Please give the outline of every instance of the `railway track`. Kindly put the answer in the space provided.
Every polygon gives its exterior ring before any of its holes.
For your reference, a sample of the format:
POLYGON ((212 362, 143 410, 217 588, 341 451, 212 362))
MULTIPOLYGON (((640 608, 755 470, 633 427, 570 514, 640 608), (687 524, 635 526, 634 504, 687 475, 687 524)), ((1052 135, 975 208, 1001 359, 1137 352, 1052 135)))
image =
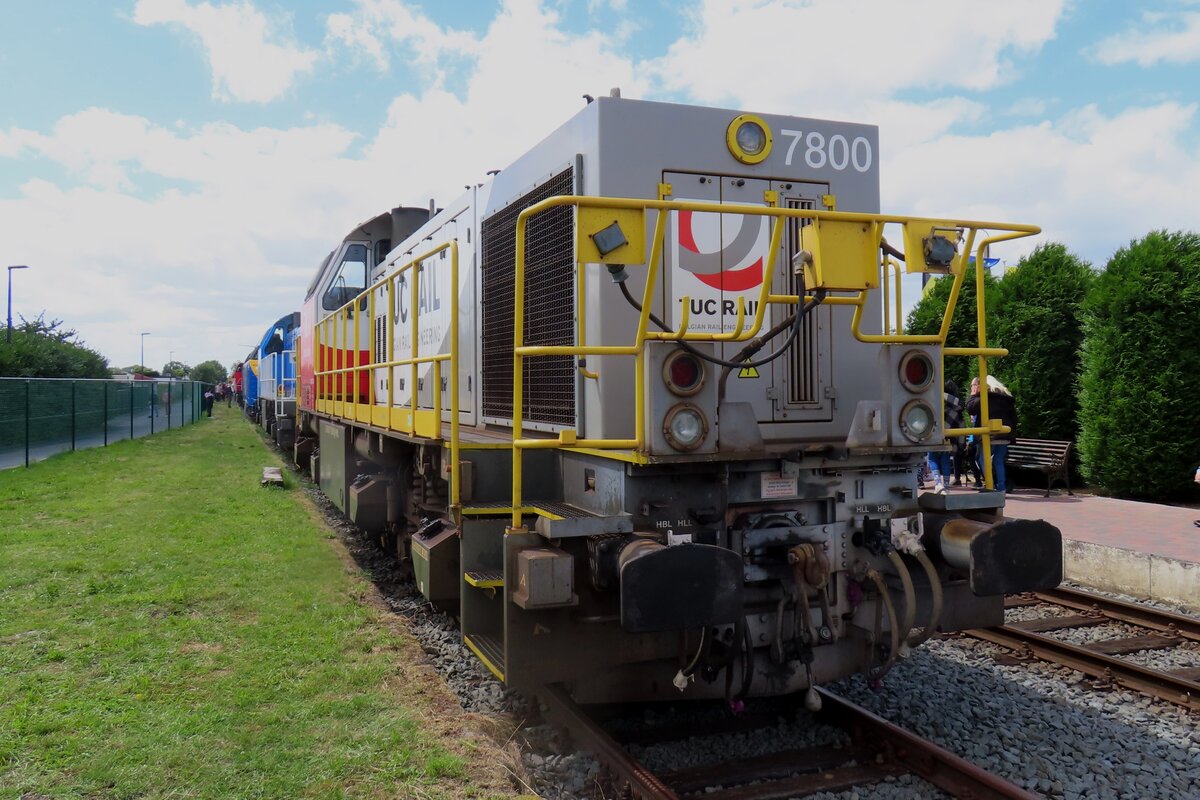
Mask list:
POLYGON ((850 744, 841 747, 819 746, 786 750, 758 757, 737 759, 659 774, 653 772, 630 755, 625 745, 659 743, 752 730, 777 724, 777 715, 730 717, 700 727, 693 724, 643 730, 619 741, 585 708, 575 704, 561 686, 550 686, 538 695, 550 720, 568 732, 576 745, 593 753, 602 764, 615 797, 625 800, 683 800, 694 797, 706 800, 780 800, 864 786, 906 774, 919 776, 952 796, 977 800, 1037 797, 950 752, 839 697, 819 688, 822 704, 817 720, 845 730, 850 744))
POLYGON ((1011 623, 999 627, 964 631, 965 635, 996 644, 1013 652, 1012 659, 1018 663, 1036 658, 1078 670, 1091 677, 1098 688, 1120 686, 1195 710, 1200 710, 1200 666, 1168 670, 1153 669, 1120 657, 1140 651, 1174 648, 1188 641, 1200 642, 1200 619, 1167 612, 1074 589, 1060 588, 1054 590, 1013 596, 1006 599, 1007 608, 1051 603, 1077 613, 1011 623), (1096 626, 1111 622, 1119 622, 1145 629, 1146 633, 1135 636, 1101 639, 1081 645, 1065 642, 1049 634, 1058 631, 1096 626))

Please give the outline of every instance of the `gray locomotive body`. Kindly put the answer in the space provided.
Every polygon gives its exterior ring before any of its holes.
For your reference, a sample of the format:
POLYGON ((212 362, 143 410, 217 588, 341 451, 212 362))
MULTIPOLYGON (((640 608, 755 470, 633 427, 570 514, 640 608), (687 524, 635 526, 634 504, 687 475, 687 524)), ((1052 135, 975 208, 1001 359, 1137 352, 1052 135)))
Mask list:
POLYGON ((399 208, 357 228, 322 265, 302 310, 297 455, 339 507, 411 563, 418 586, 431 601, 457 608, 467 645, 504 681, 527 688, 563 681, 583 700, 785 694, 860 671, 875 679, 930 632, 999 624, 1004 592, 1056 585, 1062 572, 1057 531, 1044 523, 1004 519, 1003 492, 954 497, 922 495, 917 476, 926 451, 948 447, 942 427, 942 339, 902 336, 878 279, 901 267, 880 257, 885 223, 925 249, 906 264, 961 278, 977 225, 888 219, 879 214, 878 137, 875 127, 602 97, 498 174, 435 213, 399 208), (868 250, 869 263, 844 269, 839 258, 868 250))

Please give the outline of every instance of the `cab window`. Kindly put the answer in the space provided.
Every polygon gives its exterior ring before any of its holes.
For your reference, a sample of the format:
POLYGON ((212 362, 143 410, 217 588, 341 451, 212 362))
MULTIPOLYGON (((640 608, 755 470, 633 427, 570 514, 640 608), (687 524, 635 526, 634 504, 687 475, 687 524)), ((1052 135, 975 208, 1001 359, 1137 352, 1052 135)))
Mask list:
POLYGON ((322 305, 325 310, 334 311, 352 300, 367 287, 367 247, 362 244, 352 244, 347 247, 333 279, 322 298, 322 305))

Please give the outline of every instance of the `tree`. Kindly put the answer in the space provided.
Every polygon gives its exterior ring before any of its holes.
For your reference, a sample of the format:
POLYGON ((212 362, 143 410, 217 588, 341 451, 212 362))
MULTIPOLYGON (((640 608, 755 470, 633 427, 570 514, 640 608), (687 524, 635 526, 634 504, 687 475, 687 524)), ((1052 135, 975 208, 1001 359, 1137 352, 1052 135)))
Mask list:
POLYGON ((998 284, 994 322, 989 320, 989 333, 995 345, 1009 349, 1009 356, 995 361, 995 372, 1016 397, 1020 417, 1019 436, 1040 439, 1074 440, 1078 438, 1078 385, 1083 337, 1083 304, 1096 273, 1062 244, 1048 243, 1038 247, 998 284))
POLYGON ((209 360, 200 363, 193 368, 191 375, 193 380, 200 381, 204 383, 215 384, 223 381, 227 378, 227 373, 224 366, 218 360, 209 360))
POLYGON ((179 361, 171 361, 164 365, 162 372, 163 376, 171 378, 183 378, 191 372, 192 368, 184 363, 179 361))
POLYGON ((0 345, 0 377, 60 378, 109 378, 108 361, 101 354, 87 347, 75 330, 65 328, 62 320, 45 321, 40 313, 34 320, 26 320, 22 316, 20 326, 14 326, 11 345, 0 345))
MULTIPOLYGON (((905 331, 910 334, 931 335, 939 332, 953 285, 951 275, 934 280, 907 318, 905 331)), ((975 267, 968 266, 946 340, 947 347, 973 347, 978 345, 978 330, 976 312, 975 267)), ((960 357, 948 357, 945 361, 945 378, 953 380, 965 396, 971 377, 977 374, 977 360, 960 357)), ((995 289, 997 281, 985 271, 985 301, 987 306, 986 319, 989 325, 995 300, 995 289)))
POLYGON ((1200 234, 1156 231, 1116 252, 1090 292, 1084 306, 1084 342, 1080 402, 1080 452, 1083 475, 1116 495, 1155 500, 1185 498, 1194 493, 1193 474, 1200 459, 1200 425, 1196 424, 1196 406, 1200 391, 1200 349, 1195 342, 1200 314, 1200 234))

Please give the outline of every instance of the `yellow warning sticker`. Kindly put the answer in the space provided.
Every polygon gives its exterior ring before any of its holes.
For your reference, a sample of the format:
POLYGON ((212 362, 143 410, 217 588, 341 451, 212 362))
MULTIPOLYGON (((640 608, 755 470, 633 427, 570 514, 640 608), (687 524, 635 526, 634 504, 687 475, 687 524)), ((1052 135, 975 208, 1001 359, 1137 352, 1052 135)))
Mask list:
POLYGON ((760 376, 756 367, 752 366, 746 366, 741 369, 738 374, 738 378, 759 378, 760 376))

